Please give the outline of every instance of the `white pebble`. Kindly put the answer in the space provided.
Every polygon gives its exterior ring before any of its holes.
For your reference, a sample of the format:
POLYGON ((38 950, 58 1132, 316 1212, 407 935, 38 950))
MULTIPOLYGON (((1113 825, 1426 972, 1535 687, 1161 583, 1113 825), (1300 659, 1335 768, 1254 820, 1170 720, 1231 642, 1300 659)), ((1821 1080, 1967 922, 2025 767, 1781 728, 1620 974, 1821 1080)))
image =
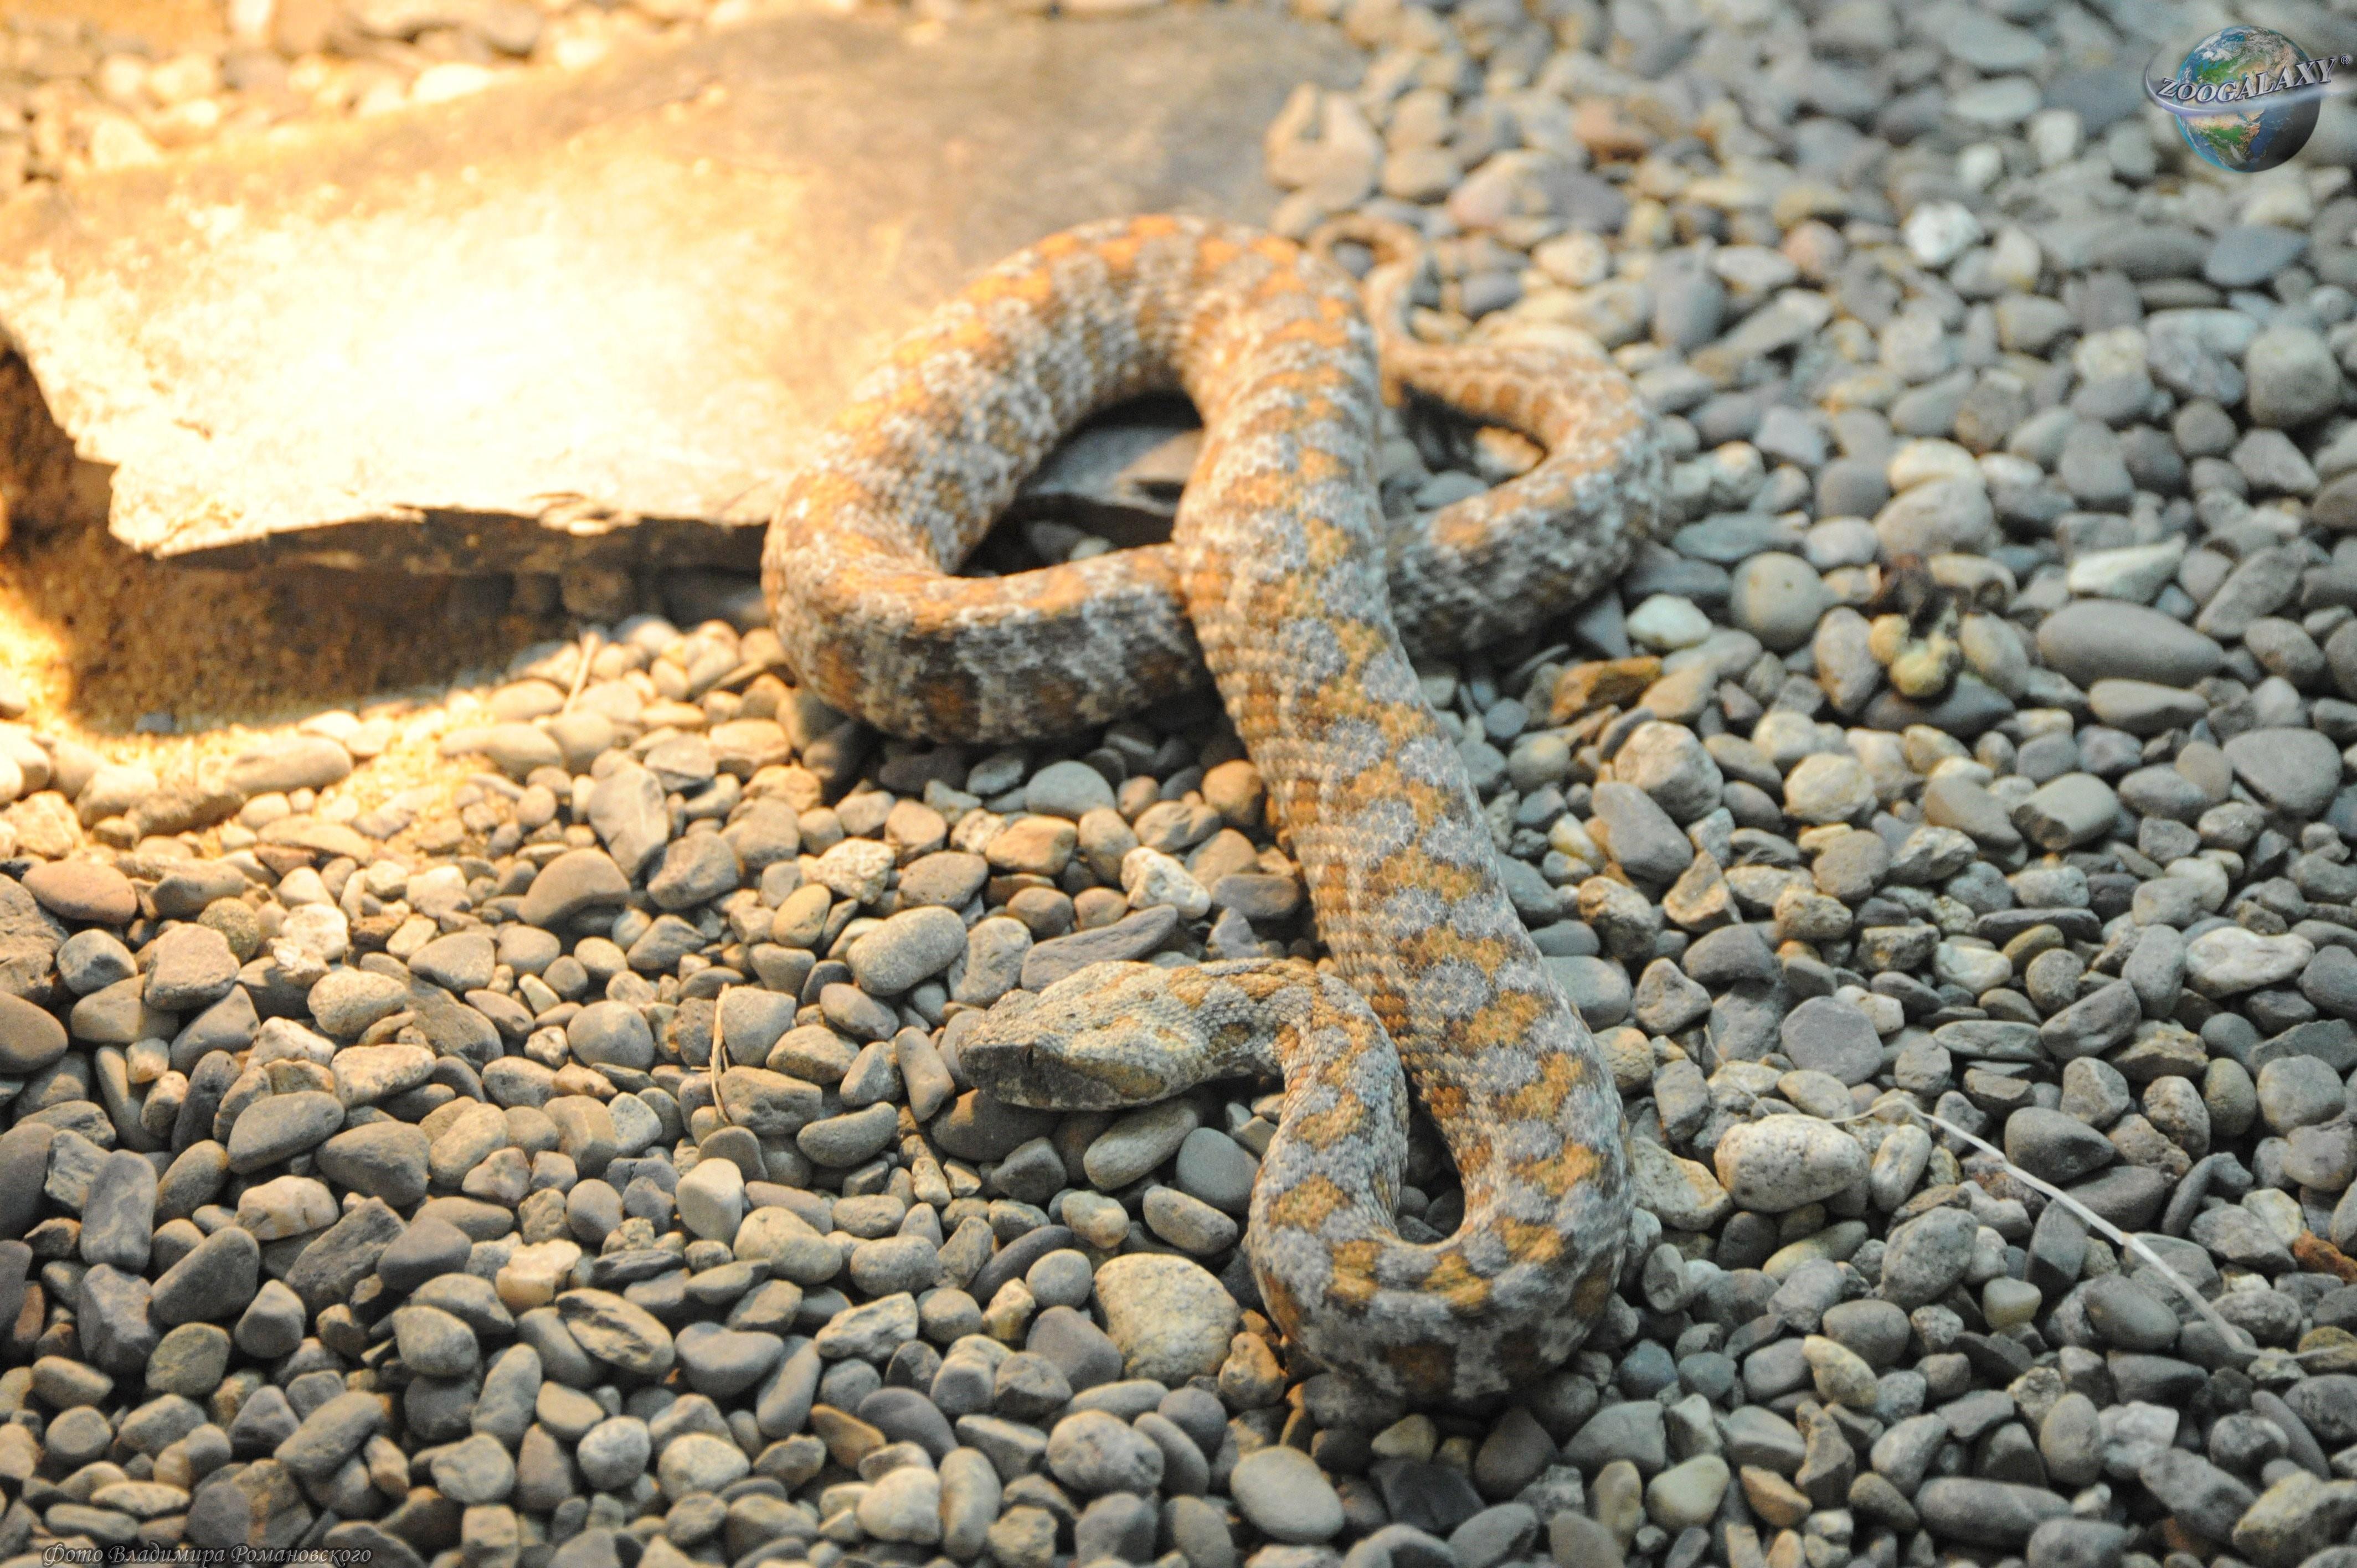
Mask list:
POLYGON ((1964 479, 1978 484, 1986 482, 1977 460, 1965 448, 1951 441, 1926 438, 1908 441, 1897 448, 1887 464, 1886 476, 1894 492, 1903 491, 1923 483, 1943 479, 1964 479))
POLYGON ((1680 596, 1658 594, 1650 596, 1626 617, 1625 628, 1632 641, 1657 652, 1667 652, 1698 645, 1710 636, 1713 628, 1709 619, 1691 600, 1680 596))
POLYGON ((2042 252, 2035 239, 2020 227, 2008 227, 1998 234, 1992 249, 1991 264, 1993 274, 1997 281, 2018 291, 2031 292, 2037 288, 2042 266, 2042 252))
POLYGON ((1975 192, 1985 191, 2003 174, 2003 151, 1994 144, 1985 142, 1967 146, 1957 156, 1956 166, 1959 182, 1975 192))
POLYGON ((1122 860, 1121 881, 1132 908, 1144 909, 1166 905, 1178 910, 1182 918, 1193 919, 1209 912, 1210 895, 1183 865, 1163 852, 1143 845, 1129 851, 1122 860))
POLYGON ((2025 127, 2027 138, 2042 168, 2052 169, 2077 156, 2084 144, 2084 126, 2077 111, 2064 107, 2046 108, 2030 116, 2025 127))

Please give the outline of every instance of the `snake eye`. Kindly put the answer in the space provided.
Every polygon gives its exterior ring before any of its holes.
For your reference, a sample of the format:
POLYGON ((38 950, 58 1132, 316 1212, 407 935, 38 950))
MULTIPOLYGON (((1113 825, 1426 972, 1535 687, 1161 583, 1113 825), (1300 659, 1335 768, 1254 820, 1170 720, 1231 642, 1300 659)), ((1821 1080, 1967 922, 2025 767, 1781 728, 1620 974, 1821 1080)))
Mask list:
POLYGON ((1038 993, 1019 989, 1007 992, 986 1013, 983 1028, 986 1033, 1006 1024, 1021 1018, 1037 1007, 1041 999, 1038 993))

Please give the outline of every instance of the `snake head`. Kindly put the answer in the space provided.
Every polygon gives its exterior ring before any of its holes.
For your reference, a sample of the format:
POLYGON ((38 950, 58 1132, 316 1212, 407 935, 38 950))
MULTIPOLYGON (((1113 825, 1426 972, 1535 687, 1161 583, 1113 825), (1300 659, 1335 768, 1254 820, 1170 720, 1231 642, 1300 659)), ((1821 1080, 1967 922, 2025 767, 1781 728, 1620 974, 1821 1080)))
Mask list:
POLYGON ((1168 1072, 1172 1057, 1161 1037, 1163 1015, 1173 1006, 1168 971, 1146 963, 1106 961, 1088 966, 1037 993, 1010 993, 959 1046, 959 1062, 968 1079, 985 1093, 1012 1104, 1063 1110, 1109 1110, 1150 1103, 1189 1086, 1168 1072))

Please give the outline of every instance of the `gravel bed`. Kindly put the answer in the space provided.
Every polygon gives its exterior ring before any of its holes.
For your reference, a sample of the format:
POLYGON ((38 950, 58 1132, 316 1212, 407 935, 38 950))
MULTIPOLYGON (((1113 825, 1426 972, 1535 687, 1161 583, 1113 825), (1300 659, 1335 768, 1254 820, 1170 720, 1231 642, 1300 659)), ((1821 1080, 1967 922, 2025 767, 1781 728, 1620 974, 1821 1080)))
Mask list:
POLYGON ((168 42, 130 31, 102 5, 85 16, 13 12, 0 18, 0 201, 78 175, 154 165, 179 153, 304 120, 364 117, 460 99, 533 69, 582 70, 638 40, 727 24, 797 0, 198 0, 168 42))
MULTIPOLYGON (((293 736, 171 779, 18 725, 0 729, 0 1566, 28 1568, 49 1546, 333 1547, 391 1568, 1157 1564, 1157 1568, 1840 1567, 2025 1563, 2029 1568, 2347 1568, 2357 1560, 2357 200, 2329 123, 2309 161, 2249 179, 2217 177, 2137 108, 2130 11, 2025 0, 2000 7, 1354 1, 1329 13, 1372 56, 1357 91, 1303 89, 1267 138, 1289 232, 1353 209, 1417 221, 1436 242, 1416 323, 1426 335, 1595 342, 1631 372, 1677 442, 1674 523, 1615 591, 1528 641, 1424 672, 1487 808, 1518 908, 1610 1058, 1641 1207, 1620 1290, 1577 1357, 1491 1408, 1406 1411, 1340 1384, 1275 1336, 1237 1245, 1277 1086, 1239 1082, 1123 1115, 1037 1113, 985 1100, 962 1077, 959 1044, 992 1003, 1093 961, 1319 950, 1257 776, 1211 700, 1194 698, 1070 741, 990 753, 880 740, 794 688, 747 585, 692 626, 640 614, 533 650, 429 709, 321 714, 293 736), (371 789, 371 759, 421 746, 482 768, 456 793, 371 789)), ((1384 445, 1386 506, 1433 509, 1528 464, 1516 438, 1412 419, 1384 445)), ((1420 1129, 1400 1208, 1411 1235, 1450 1231, 1462 1202, 1443 1150, 1420 1129)), ((998 565, 1095 553, 1105 541, 1042 522, 993 545, 998 565)), ((2341 48, 2347 18, 2315 10, 2303 43, 2341 48)))

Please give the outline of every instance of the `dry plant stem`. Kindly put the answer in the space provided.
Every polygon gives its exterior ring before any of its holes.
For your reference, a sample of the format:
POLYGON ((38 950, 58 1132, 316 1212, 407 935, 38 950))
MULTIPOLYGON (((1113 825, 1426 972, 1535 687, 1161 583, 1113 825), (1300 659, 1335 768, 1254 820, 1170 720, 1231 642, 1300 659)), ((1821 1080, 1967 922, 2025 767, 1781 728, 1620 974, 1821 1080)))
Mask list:
POLYGON ((1952 1122, 1909 1103, 1904 1109, 1941 1131, 1960 1139, 2000 1160, 2009 1174, 2067 1208, 2092 1227, 2157 1269, 2235 1348, 2255 1354, 2260 1348, 2245 1332, 2224 1319, 2203 1296, 2147 1244, 2107 1220, 2059 1188, 2028 1172, 2007 1158, 1999 1147, 1952 1122))
POLYGON ((600 634, 594 629, 585 633, 582 639, 582 650, 572 682, 560 712, 569 712, 584 689, 590 668, 602 645, 603 639, 600 634))
POLYGON ((733 987, 723 985, 716 1000, 712 1038, 707 1062, 707 1073, 716 1112, 723 1125, 733 1125, 733 1120, 726 1110, 719 1087, 721 1076, 728 1068, 724 1035, 726 997, 733 987))

